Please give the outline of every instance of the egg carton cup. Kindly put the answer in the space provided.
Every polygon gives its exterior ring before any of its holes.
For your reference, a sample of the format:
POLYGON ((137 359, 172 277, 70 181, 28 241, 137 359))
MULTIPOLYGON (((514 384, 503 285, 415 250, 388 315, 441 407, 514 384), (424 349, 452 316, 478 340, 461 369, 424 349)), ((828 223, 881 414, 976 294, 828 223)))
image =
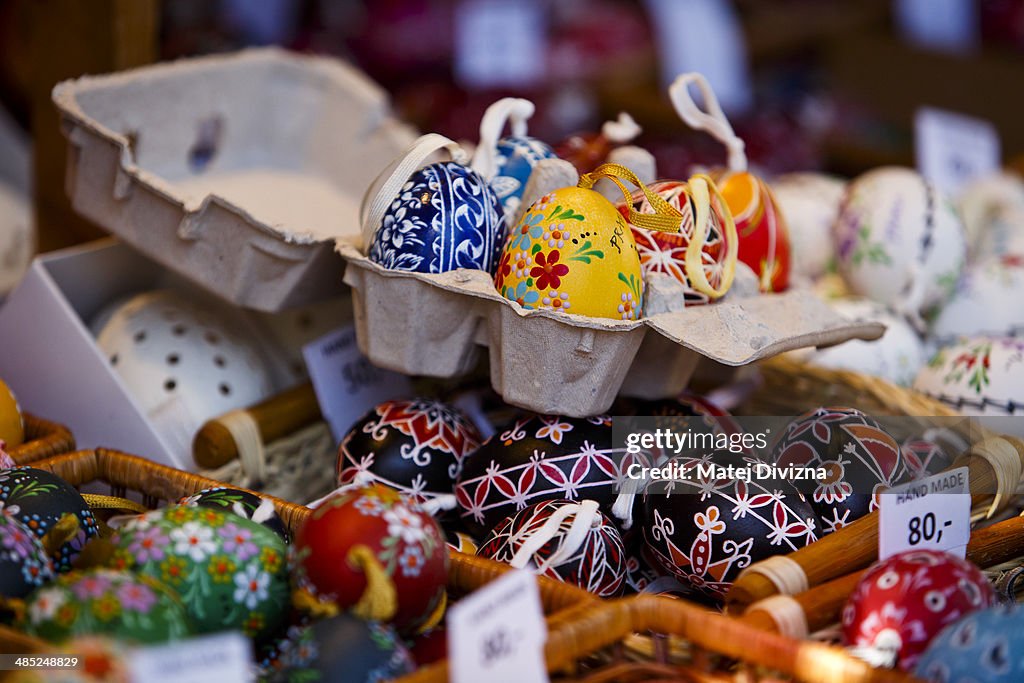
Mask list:
POLYGON ((465 373, 476 364, 482 346, 488 348, 492 386, 508 403, 537 412, 582 417, 606 412, 619 392, 646 398, 670 397, 684 390, 699 361, 707 360, 737 367, 801 347, 833 345, 854 338, 869 340, 881 337, 885 327, 877 323, 849 321, 807 290, 724 300, 715 304, 657 313, 636 321, 621 321, 524 308, 500 296, 487 272, 461 269, 439 274, 412 273, 387 269, 367 259, 355 242, 340 240, 337 248, 348 264, 343 281, 351 287, 359 348, 374 365, 412 375, 451 377, 465 373))
POLYGON ((67 189, 75 209, 150 257, 235 304, 271 313, 330 297, 343 290, 340 281, 342 264, 334 252, 333 238, 358 222, 358 203, 373 177, 416 137, 413 131, 390 116, 386 94, 354 68, 332 59, 294 55, 278 49, 254 49, 230 55, 184 60, 98 77, 85 77, 58 84, 52 93, 69 143, 67 189))

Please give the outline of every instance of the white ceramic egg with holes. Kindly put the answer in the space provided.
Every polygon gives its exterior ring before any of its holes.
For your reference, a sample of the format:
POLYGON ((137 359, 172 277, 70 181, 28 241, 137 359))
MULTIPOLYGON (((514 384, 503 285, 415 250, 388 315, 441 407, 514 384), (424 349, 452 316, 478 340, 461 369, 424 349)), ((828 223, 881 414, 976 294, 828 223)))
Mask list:
POLYGON ((881 322, 887 327, 882 338, 873 341, 851 340, 838 345, 811 352, 806 356, 805 361, 821 366, 855 371, 884 378, 897 384, 909 386, 926 360, 923 343, 917 333, 905 320, 882 305, 867 299, 855 298, 832 301, 830 305, 843 316, 857 322, 881 322))
POLYGON ((832 230, 837 218, 846 186, 845 182, 837 178, 817 173, 793 173, 781 176, 770 184, 778 205, 786 219, 790 235, 792 258, 791 274, 797 280, 814 280, 825 274, 834 256, 832 230))
POLYGON ((957 292, 944 308, 931 327, 931 335, 941 344, 951 343, 962 337, 983 335, 999 337, 1024 336, 1024 256, 1007 255, 1002 257, 994 257, 970 266, 958 284, 957 292))
POLYGON ((96 328, 97 344, 166 445, 175 453, 189 454, 193 435, 205 421, 229 411, 256 403, 271 394, 274 388, 262 353, 254 342, 252 328, 238 312, 220 303, 170 290, 159 290, 136 295, 114 309, 101 312, 96 328))
POLYGON ((966 259, 966 245, 961 222, 949 198, 924 181, 918 173, 908 168, 882 167, 859 176, 848 187, 834 232, 838 270, 853 293, 883 303, 919 323, 922 314, 940 307, 952 294, 966 259))

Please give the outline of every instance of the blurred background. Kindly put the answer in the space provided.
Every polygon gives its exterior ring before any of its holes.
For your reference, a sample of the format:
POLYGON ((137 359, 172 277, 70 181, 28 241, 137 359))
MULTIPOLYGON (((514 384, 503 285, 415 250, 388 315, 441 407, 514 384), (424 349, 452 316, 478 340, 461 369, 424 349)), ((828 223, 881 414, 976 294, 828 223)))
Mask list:
POLYGON ((723 163, 724 149, 709 136, 689 132, 670 106, 664 87, 680 71, 699 70, 708 76, 756 166, 766 174, 818 169, 848 176, 885 163, 913 164, 913 116, 924 105, 984 118, 997 128, 1007 163, 1024 151, 1024 0, 0 0, 0 182, 31 196, 40 231, 39 248, 46 250, 102 234, 71 214, 63 197, 64 142, 48 92, 62 78, 116 70, 156 61, 265 45, 336 56, 354 62, 391 93, 397 113, 421 129, 472 140, 485 107, 502 95, 526 96, 538 104, 530 133, 554 144, 574 132, 592 131, 624 110, 644 128, 638 143, 656 154, 660 176, 681 176, 693 163, 723 163))

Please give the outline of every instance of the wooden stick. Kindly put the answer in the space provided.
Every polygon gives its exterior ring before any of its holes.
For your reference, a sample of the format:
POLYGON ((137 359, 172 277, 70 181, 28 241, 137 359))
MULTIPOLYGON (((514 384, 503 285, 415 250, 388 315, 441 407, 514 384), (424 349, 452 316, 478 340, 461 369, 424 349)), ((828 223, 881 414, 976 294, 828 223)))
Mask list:
MULTIPOLYGON (((879 520, 875 511, 814 543, 786 556, 803 570, 809 586, 813 587, 867 566, 877 558, 879 520)), ((975 444, 968 453, 957 460, 951 468, 965 466, 969 468, 969 479, 972 492, 978 492, 971 498, 976 504, 990 501, 993 497, 989 492, 996 489, 996 475, 992 465, 977 454, 982 449, 994 447, 1012 447, 1019 459, 1024 451, 1024 444, 1017 440, 995 437, 975 444)), ((737 578, 726 597, 726 608, 732 614, 742 614, 747 607, 753 603, 779 593, 779 589, 764 575, 751 570, 756 564, 737 578)))
MULTIPOLYGON (((793 597, 804 613, 810 633, 834 625, 839 620, 844 606, 868 569, 863 569, 824 583, 793 597)), ((1024 517, 1015 517, 974 532, 967 547, 966 556, 968 560, 980 567, 987 568, 1024 556, 1024 517)), ((760 629, 777 632, 779 627, 769 613, 752 605, 739 619, 745 623, 760 629)))
MULTIPOLYGON (((257 424, 262 441, 267 443, 288 435, 322 418, 318 402, 312 385, 307 382, 279 394, 246 409, 257 424)), ((193 456, 196 463, 203 468, 212 469, 225 464, 238 457, 238 446, 232 433, 219 417, 204 423, 193 439, 193 456)))

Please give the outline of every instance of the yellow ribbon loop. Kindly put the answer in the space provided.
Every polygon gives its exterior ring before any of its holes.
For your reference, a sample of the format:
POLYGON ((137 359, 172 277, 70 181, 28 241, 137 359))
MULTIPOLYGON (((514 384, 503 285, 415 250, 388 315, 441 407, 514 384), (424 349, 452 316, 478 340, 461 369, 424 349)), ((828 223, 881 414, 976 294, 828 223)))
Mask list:
POLYGON ((447 593, 443 593, 436 607, 428 619, 417 631, 418 634, 424 634, 440 624, 444 617, 447 607, 448 598, 447 593))
POLYGON ((625 204, 629 212, 628 219, 631 225, 645 229, 671 233, 679 233, 683 214, 670 205, 658 194, 649 190, 630 169, 618 164, 606 163, 587 173, 580 176, 578 187, 591 190, 599 179, 606 178, 615 183, 622 192, 625 204), (621 180, 626 180, 640 189, 648 201, 654 214, 642 214, 634 209, 631 192, 621 180))
POLYGON ((297 589, 292 592, 291 601, 293 606, 299 611, 316 619, 326 619, 336 616, 341 612, 335 603, 321 600, 305 589, 297 589))
POLYGON ((91 510, 101 509, 126 511, 134 513, 143 514, 150 511, 148 507, 134 501, 120 497, 86 493, 81 495, 91 510))
POLYGON ((347 558, 349 565, 363 572, 367 580, 367 587, 351 612, 358 617, 369 620, 388 621, 393 618, 397 610, 397 595, 394 585, 372 551, 366 545, 355 545, 350 551, 347 558))
POLYGON ((79 519, 74 515, 66 512, 45 534, 41 540, 44 548, 48 554, 52 555, 57 553, 62 546, 76 536, 80 529, 79 519))
POLYGON ((730 288, 734 278, 738 257, 739 240, 733 216, 715 183, 707 175, 699 174, 690 178, 687 183, 686 194, 691 198, 694 211, 694 232, 688 244, 685 259, 687 276, 692 287, 714 299, 722 297, 730 288), (703 265, 703 247, 707 239, 708 225, 713 209, 712 198, 716 201, 724 223, 721 227, 724 232, 723 239, 727 247, 720 286, 716 289, 708 280, 703 265))

